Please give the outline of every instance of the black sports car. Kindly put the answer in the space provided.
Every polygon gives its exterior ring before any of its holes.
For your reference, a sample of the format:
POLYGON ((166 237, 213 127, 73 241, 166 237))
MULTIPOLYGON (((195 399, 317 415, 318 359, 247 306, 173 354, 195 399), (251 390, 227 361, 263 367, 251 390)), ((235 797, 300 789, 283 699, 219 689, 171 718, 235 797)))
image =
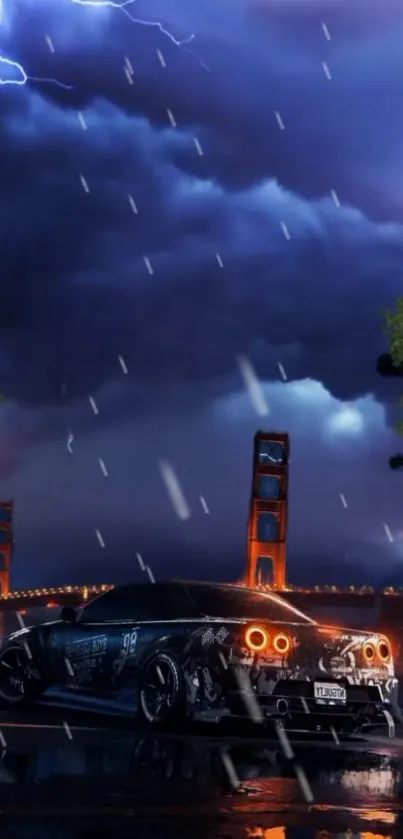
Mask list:
POLYGON ((7 637, 0 648, 0 699, 9 706, 53 696, 65 705, 83 701, 98 710, 129 709, 151 725, 158 726, 186 718, 218 722, 226 717, 250 718, 256 722, 282 721, 285 728, 315 731, 330 729, 347 733, 384 724, 393 735, 397 693, 392 652, 388 638, 377 634, 321 626, 276 595, 233 585, 187 582, 121 585, 97 597, 79 610, 64 606, 60 620, 20 630, 7 637))

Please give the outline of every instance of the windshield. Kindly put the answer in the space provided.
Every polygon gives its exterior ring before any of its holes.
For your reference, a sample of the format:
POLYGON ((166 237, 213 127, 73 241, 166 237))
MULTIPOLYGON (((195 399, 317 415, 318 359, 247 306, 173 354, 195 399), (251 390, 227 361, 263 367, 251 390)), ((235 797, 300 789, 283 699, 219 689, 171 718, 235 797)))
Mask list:
POLYGON ((200 612, 211 617, 232 618, 250 618, 254 620, 266 620, 310 624, 315 622, 278 596, 267 593, 253 592, 232 587, 218 587, 198 585, 188 585, 189 594, 200 612))

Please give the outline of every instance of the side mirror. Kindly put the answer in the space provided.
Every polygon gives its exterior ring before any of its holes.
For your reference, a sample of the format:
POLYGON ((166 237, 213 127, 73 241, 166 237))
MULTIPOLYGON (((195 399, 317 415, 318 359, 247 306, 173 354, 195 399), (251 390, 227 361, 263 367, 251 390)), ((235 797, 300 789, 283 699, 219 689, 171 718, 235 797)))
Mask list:
POLYGON ((61 611, 60 618, 63 621, 70 623, 75 623, 77 619, 77 615, 76 611, 73 607, 69 606, 64 606, 61 611))

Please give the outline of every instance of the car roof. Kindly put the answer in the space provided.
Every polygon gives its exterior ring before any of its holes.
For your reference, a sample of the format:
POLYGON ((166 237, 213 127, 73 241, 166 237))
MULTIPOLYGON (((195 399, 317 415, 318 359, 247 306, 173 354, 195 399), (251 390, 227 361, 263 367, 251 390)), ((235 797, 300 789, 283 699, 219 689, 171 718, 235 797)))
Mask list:
MULTIPOLYGON (((279 594, 269 591, 264 591, 251 587, 247 587, 240 583, 233 583, 219 582, 196 580, 174 579, 170 580, 155 581, 153 585, 163 588, 188 586, 195 587, 195 586, 204 588, 231 591, 242 593, 251 593, 257 595, 278 597, 282 599, 279 594)), ((122 590, 140 587, 150 587, 150 580, 143 580, 130 583, 118 584, 113 588, 116 590, 122 590)))
MULTIPOLYGON (((267 594, 267 592, 262 592, 256 589, 246 587, 240 584, 220 582, 202 581, 176 579, 174 580, 167 580, 157 581, 152 585, 163 588, 194 586, 206 588, 210 589, 227 590, 239 592, 244 592, 256 594, 267 594)), ((114 586, 114 590, 123 590, 140 587, 150 587, 150 580, 138 581, 131 583, 127 583, 114 586)))
MULTIPOLYGON (((209 588, 217 588, 234 589, 237 591, 251 591, 255 594, 262 594, 259 590, 254 588, 250 588, 239 583, 226 583, 220 582, 216 583, 209 580, 179 580, 156 580, 153 585, 164 586, 206 586, 209 588)), ((130 588, 133 586, 149 586, 150 584, 149 580, 140 581, 136 580, 137 582, 117 584, 114 588, 119 589, 126 588, 130 588)))
POLYGON ((235 593, 251 594, 276 603, 287 611, 303 618, 307 623, 316 624, 316 621, 305 613, 297 608, 285 598, 275 592, 267 591, 262 591, 258 589, 245 586, 241 584, 220 582, 184 580, 169 580, 156 582, 151 585, 149 581, 143 581, 130 584, 117 585, 114 589, 119 591, 148 588, 152 589, 155 587, 160 591, 165 589, 168 590, 174 588, 190 588, 199 587, 209 591, 229 591, 235 593))

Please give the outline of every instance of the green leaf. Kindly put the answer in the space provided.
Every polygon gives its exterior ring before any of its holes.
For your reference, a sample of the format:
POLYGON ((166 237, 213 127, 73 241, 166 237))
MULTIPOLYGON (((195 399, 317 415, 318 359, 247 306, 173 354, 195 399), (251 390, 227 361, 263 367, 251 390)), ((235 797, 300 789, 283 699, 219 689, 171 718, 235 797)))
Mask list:
POLYGON ((393 362, 395 366, 399 367, 403 365, 403 296, 396 301, 395 307, 391 310, 387 310, 382 314, 383 326, 389 346, 389 351, 393 362))

